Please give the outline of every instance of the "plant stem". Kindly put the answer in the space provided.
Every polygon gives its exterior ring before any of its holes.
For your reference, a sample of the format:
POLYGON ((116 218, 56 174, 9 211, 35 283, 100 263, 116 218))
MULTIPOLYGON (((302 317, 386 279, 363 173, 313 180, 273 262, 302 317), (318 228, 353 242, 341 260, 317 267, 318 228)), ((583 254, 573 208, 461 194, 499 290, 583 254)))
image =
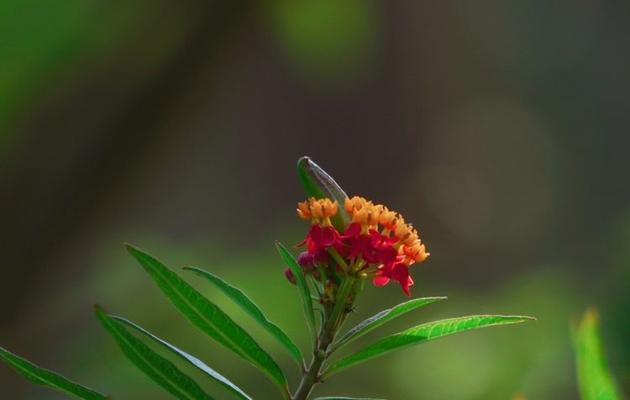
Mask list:
POLYGON ((315 384, 319 383, 319 373, 327 357, 326 351, 321 349, 330 345, 331 339, 327 345, 321 336, 320 339, 320 345, 314 352, 314 356, 312 362, 303 376, 298 388, 293 397, 293 400, 306 400, 310 394, 315 384))
POLYGON ((346 277, 339 288, 333 309, 324 323, 318 337, 311 363, 307 370, 306 370, 296 391, 291 400, 306 400, 310 394, 314 386, 321 381, 320 373, 323 365, 330 354, 329 348, 333 341, 337 332, 345 320, 347 313, 348 298, 355 285, 355 279, 350 277, 346 277))
POLYGON ((331 256, 346 273, 350 272, 349 271, 349 267, 347 263, 346 262, 337 251, 336 249, 332 247, 328 249, 328 252, 331 256))

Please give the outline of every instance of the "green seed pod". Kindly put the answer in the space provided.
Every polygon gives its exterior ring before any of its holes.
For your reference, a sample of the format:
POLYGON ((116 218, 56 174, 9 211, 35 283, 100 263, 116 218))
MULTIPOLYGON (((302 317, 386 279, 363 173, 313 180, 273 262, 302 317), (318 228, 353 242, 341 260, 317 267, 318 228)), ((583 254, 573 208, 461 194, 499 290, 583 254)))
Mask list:
POLYGON ((338 203, 338 212, 331 220, 336 229, 343 232, 350 222, 350 218, 344 207, 345 201, 348 197, 341 187, 337 184, 333 178, 307 156, 299 158, 297 165, 298 175, 308 197, 313 197, 317 199, 328 198, 338 203))

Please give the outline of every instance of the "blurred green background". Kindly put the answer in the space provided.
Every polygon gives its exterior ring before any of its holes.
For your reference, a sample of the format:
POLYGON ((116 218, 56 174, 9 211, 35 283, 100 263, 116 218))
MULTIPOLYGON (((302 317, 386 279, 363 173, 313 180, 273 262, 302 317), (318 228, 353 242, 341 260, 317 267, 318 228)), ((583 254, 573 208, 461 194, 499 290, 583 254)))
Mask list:
MULTIPOLYGON (((448 295, 449 301, 426 308, 378 332, 393 332, 420 321, 469 313, 518 313, 538 316, 536 323, 464 334, 394 354, 334 377, 317 393, 404 399, 508 399, 520 392, 532 399, 573 399, 577 397, 569 326, 588 304, 599 306, 610 363, 626 393, 630 393, 630 170, 628 127, 630 123, 630 2, 461 1, 423 2, 347 0, 185 1, 8 0, 0 3, 0 343, 13 351, 122 399, 169 398, 126 361, 92 316, 91 304, 97 303, 140 324, 198 356, 260 399, 275 399, 275 390, 263 376, 199 333, 175 311, 123 249, 122 242, 131 242, 158 256, 174 268, 193 265, 209 269, 246 290, 306 351, 309 341, 295 290, 285 281, 272 241, 295 243, 301 240, 307 227, 294 216, 295 203, 304 197, 294 172, 295 160, 306 153, 335 176, 349 194, 360 194, 398 210, 419 227, 433 257, 414 270, 413 296, 448 295)), ((0 395, 16 400, 64 398, 30 385, 5 366, 0 366, 0 395)), ((278 345, 223 298, 191 274, 190 278, 255 334, 296 380, 297 372, 278 345)), ((353 322, 404 299, 399 288, 367 288, 353 322)))

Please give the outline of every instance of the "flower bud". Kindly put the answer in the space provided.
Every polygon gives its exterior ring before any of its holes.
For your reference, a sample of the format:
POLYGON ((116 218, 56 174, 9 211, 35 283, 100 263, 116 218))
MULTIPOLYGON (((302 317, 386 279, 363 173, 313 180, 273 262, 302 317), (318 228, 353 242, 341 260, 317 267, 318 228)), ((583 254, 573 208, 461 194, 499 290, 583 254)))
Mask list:
MULTIPOLYGON (((347 198, 346 194, 330 175, 329 175, 308 157, 305 156, 299 159, 297 164, 298 174, 306 192, 307 196, 311 196, 318 199, 327 198, 338 204, 344 204, 347 198)), ((340 231, 344 230, 350 222, 349 216, 340 206, 339 209, 331 219, 332 224, 340 231)))
POLYGON ((319 202, 312 202, 310 208, 312 216, 316 219, 320 219, 324 217, 324 209, 323 205, 319 202))
POLYGON ((367 225, 368 213, 366 209, 361 209, 359 210, 353 214, 353 217, 352 221, 361 225, 367 225))
POLYGON ((298 215, 301 219, 308 220, 312 218, 311 212, 309 206, 309 204, 308 199, 307 201, 301 202, 298 203, 298 207, 297 211, 298 215))
POLYGON ((379 216, 379 223, 385 227, 386 229, 391 230, 395 227, 396 213, 387 209, 385 207, 379 216))
POLYGON ((313 268, 314 266, 314 258, 313 254, 310 253, 305 251, 305 252, 300 253, 297 260, 298 264, 302 267, 303 270, 307 271, 313 268))
POLYGON ((284 274, 287 280, 291 283, 295 285, 296 284, 296 280, 294 275, 291 269, 290 268, 286 268, 284 272, 284 274))

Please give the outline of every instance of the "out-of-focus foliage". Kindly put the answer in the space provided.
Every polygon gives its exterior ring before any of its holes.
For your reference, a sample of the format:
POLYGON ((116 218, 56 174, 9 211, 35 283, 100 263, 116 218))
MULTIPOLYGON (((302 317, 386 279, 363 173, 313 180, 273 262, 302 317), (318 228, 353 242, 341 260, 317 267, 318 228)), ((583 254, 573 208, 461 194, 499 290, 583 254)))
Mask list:
POLYGON ((27 0, 18 2, 12 1, 3 1, 0 5, 0 31, 4 39, 0 44, 0 126, 0 151, 6 145, 12 133, 17 118, 25 116, 19 109, 26 106, 34 99, 40 99, 61 80, 69 79, 69 74, 82 74, 77 65, 84 59, 97 56, 102 56, 113 50, 134 28, 128 24, 140 10, 133 6, 125 8, 123 12, 116 12, 101 2, 92 0, 84 1, 71 0, 60 2, 48 0, 40 1, 27 0))
POLYGON ((620 395, 610 371, 604 354, 603 347, 599 332, 599 317, 595 310, 591 309, 586 311, 575 333, 575 344, 576 358, 578 381, 582 400, 615 400, 622 399, 620 395))
POLYGON ((270 5, 269 13, 271 26, 281 46, 286 52, 289 58, 307 78, 342 80, 348 79, 365 65, 371 63, 378 45, 380 25, 376 14, 378 10, 375 2, 371 0, 323 0, 319 1, 297 0, 272 0, 270 5))

